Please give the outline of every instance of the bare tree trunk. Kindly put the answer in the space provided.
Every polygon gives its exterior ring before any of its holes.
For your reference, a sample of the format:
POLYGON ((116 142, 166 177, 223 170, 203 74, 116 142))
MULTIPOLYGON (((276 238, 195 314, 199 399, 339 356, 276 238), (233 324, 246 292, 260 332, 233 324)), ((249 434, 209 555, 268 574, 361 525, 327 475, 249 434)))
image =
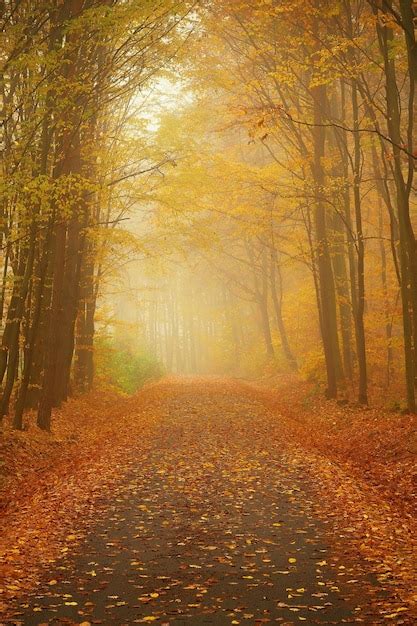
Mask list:
POLYGON ((292 352, 289 342, 282 314, 282 279, 279 266, 278 268, 276 249, 271 245, 271 264, 270 271, 271 293, 278 329, 280 336, 283 351, 290 368, 295 371, 298 369, 297 362, 292 352), (278 274, 279 290, 278 294, 276 276, 278 274))
MULTIPOLYGON (((44 298, 45 288, 45 284, 48 268, 51 224, 46 235, 43 254, 40 263, 38 280, 34 298, 32 322, 28 332, 28 339, 25 354, 25 360, 22 378, 17 397, 15 406, 14 423, 14 428, 21 430, 23 426, 23 412, 27 405, 29 385, 34 368, 34 357, 36 342, 39 337, 39 333, 42 310, 46 303, 44 298)), ((39 349, 38 369, 37 375, 41 374, 41 365, 43 352, 39 349)))
POLYGON ((340 355, 337 328, 336 303, 334 279, 329 248, 325 202, 323 197, 324 191, 325 177, 322 163, 325 153, 325 134, 323 120, 323 113, 325 109, 326 97, 326 88, 323 84, 313 88, 314 125, 313 133, 314 149, 314 161, 312 166, 316 189, 315 210, 314 214, 317 255, 317 261, 319 280, 320 302, 322 321, 321 326, 327 376, 327 387, 326 394, 329 399, 337 397, 338 380, 341 376, 340 355))
POLYGON ((368 405, 367 388, 367 371, 366 348, 364 322, 365 296, 365 254, 362 221, 360 190, 361 162, 361 151, 359 133, 359 118, 358 95, 356 80, 352 81, 352 102, 354 130, 354 182, 353 189, 355 213, 357 256, 357 309, 355 315, 356 342, 359 373, 359 381, 358 400, 360 404, 368 405))
POLYGON ((57 374, 57 355, 59 347, 59 334, 61 326, 62 314, 62 298, 65 261, 65 254, 67 229, 64 222, 58 223, 55 228, 53 247, 53 282, 51 303, 51 307, 48 322, 48 329, 45 349, 46 357, 41 396, 39 404, 37 420, 38 425, 41 429, 49 431, 51 426, 51 414, 54 401, 55 381, 57 374))
MULTIPOLYGON (((395 60, 391 53, 391 49, 394 36, 389 22, 382 24, 377 18, 376 25, 379 44, 384 61, 388 130, 391 141, 394 158, 394 176, 397 198, 397 211, 399 227, 401 282, 401 293, 403 320, 405 371, 408 409, 412 412, 416 412, 415 386, 416 371, 417 307, 417 272, 416 243, 413 229, 410 218, 410 204, 409 200, 414 164, 408 157, 408 170, 407 181, 404 177, 402 163, 403 158, 401 128, 401 117, 395 66, 395 60)), ((410 107, 414 101, 415 94, 414 61, 410 66, 410 107)), ((409 109, 408 132, 408 137, 411 142, 414 117, 414 111, 409 109)), ((385 12, 390 9, 391 1, 387 0, 387 5, 375 10, 385 12)))

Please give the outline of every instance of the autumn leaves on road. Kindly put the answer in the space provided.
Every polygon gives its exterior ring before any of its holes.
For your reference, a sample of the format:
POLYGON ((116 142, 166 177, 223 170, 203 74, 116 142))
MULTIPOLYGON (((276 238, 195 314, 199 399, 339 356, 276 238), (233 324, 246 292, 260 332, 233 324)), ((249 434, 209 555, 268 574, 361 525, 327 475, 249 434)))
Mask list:
POLYGON ((49 624, 128 624, 154 622, 161 624, 257 624, 275 622, 288 625, 303 622, 307 624, 377 623, 385 617, 374 612, 382 593, 365 564, 357 557, 340 556, 333 548, 327 524, 314 513, 317 496, 294 462, 280 434, 279 420, 258 403, 224 383, 178 383, 162 386, 154 406, 159 412, 152 426, 135 441, 131 431, 132 448, 129 460, 96 518, 92 518, 84 538, 78 540, 79 530, 77 524, 65 538, 65 546, 56 562, 46 564, 40 581, 26 598, 16 598, 13 615, 5 623, 32 625, 49 624))

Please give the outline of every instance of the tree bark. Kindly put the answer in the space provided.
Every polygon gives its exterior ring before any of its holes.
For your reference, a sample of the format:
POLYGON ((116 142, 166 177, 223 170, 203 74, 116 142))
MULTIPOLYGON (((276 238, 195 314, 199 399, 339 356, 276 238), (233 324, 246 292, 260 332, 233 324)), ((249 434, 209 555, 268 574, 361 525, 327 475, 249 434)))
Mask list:
POLYGON ((323 119, 323 113, 325 109, 326 97, 326 85, 320 85, 313 88, 313 102, 314 124, 313 134, 314 156, 312 168, 316 190, 314 217, 319 281, 320 304, 322 319, 321 327, 327 377, 327 387, 326 394, 328 398, 336 398, 338 391, 338 381, 341 377, 340 356, 337 328, 336 301, 334 279, 328 240, 326 211, 324 197, 325 176, 322 161, 325 154, 325 133, 323 119))

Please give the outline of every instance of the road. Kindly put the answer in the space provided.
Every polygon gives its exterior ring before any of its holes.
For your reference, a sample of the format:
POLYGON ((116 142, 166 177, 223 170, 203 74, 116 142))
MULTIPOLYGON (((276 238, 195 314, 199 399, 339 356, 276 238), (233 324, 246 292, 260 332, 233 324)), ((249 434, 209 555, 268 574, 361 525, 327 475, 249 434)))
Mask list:
POLYGON ((129 473, 120 482, 104 515, 99 516, 89 535, 46 572, 42 584, 19 608, 11 623, 28 625, 51 624, 117 624, 155 623, 164 625, 297 624, 379 623, 377 617, 369 614, 367 607, 373 584, 332 551, 326 523, 313 513, 314 493, 306 479, 291 461, 291 455, 277 435, 277 418, 270 415, 260 404, 219 387, 184 385, 164 400, 161 420, 150 442, 132 460, 129 473))

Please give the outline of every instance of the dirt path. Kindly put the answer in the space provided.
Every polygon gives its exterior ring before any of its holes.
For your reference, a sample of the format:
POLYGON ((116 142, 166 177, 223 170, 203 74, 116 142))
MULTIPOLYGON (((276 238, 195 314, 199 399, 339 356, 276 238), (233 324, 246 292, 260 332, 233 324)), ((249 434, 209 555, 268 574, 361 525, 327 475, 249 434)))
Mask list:
POLYGON ((370 606, 379 589, 370 579, 359 573, 362 565, 342 562, 330 551, 325 521, 321 521, 312 514, 312 494, 303 476, 299 475, 277 434, 277 421, 261 405, 246 398, 231 394, 226 386, 184 384, 172 387, 159 408, 161 416, 151 439, 132 456, 129 472, 115 491, 105 517, 101 516, 85 541, 52 566, 37 589, 6 623, 33 625, 56 623, 79 624, 128 624, 152 622, 166 624, 254 624, 276 622, 286 625, 304 623, 308 624, 379 623, 379 617, 370 606))

